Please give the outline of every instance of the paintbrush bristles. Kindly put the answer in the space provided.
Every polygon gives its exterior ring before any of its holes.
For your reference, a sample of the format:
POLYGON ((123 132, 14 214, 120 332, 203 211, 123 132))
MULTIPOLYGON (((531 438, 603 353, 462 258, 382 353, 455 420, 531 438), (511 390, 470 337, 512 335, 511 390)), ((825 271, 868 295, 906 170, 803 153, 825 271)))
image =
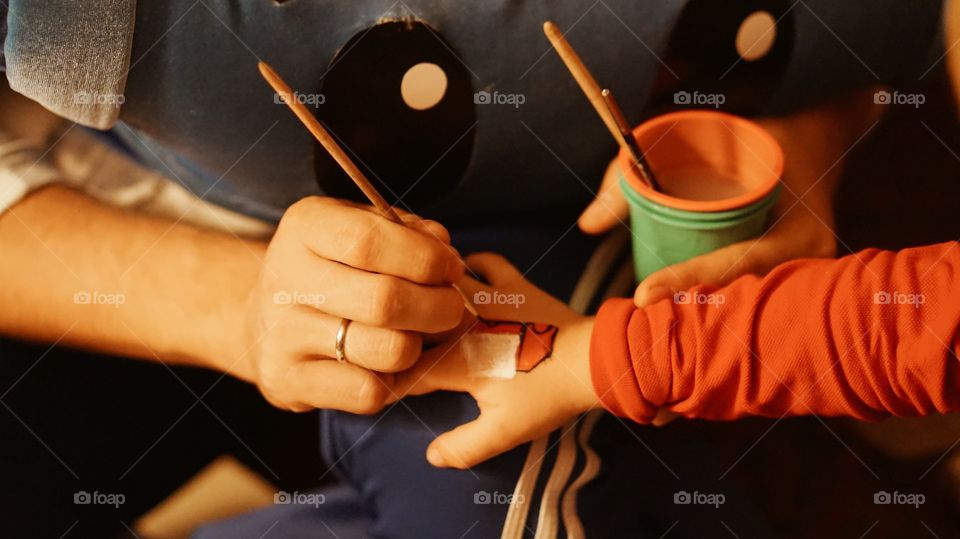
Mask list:
POLYGON ((546 21, 543 26, 544 33, 586 96, 613 136, 621 146, 625 143, 615 121, 608 111, 601 93, 601 88, 576 52, 566 39, 560 29, 551 21, 546 21))
POLYGON ((351 159, 310 111, 294 97, 294 92, 276 72, 265 62, 260 61, 257 66, 263 77, 284 101, 301 122, 334 159, 381 214, 393 222, 402 223, 401 219, 389 203, 385 200, 351 159))

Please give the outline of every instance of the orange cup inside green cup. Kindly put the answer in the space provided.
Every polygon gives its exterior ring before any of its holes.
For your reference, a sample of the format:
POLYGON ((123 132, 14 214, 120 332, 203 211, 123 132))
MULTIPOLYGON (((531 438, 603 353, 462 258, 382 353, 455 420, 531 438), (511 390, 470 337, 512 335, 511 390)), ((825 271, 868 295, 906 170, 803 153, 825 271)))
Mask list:
POLYGON ((629 204, 636 275, 640 280, 663 267, 681 262, 730 244, 759 236, 765 229, 770 211, 779 196, 784 163, 783 150, 771 134, 757 123, 738 116, 716 111, 693 110, 660 115, 635 128, 634 134, 661 186, 661 191, 654 191, 642 181, 625 150, 621 150, 618 159, 622 189, 629 204))

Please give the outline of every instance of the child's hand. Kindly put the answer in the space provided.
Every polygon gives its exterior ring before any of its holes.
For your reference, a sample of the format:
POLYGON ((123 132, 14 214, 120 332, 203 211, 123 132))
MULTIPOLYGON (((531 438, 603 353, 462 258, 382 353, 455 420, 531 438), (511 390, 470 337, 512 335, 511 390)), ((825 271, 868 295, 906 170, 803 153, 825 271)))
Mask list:
MULTIPOLYGON (((842 174, 844 158, 877 124, 884 108, 874 103, 872 96, 876 89, 870 88, 785 117, 757 120, 783 145, 787 166, 782 181, 784 189, 774 208, 770 229, 759 238, 733 244, 712 252, 660 270, 647 277, 637 288, 634 297, 638 307, 649 305, 700 284, 723 286, 745 274, 764 274, 785 261, 801 258, 836 256, 837 239, 833 229, 833 191, 842 174)), ((606 172, 596 199, 582 214, 579 221, 580 229, 591 234, 600 234, 628 221, 628 206, 620 190, 618 170, 615 159, 606 172)))
MULTIPOLYGON (((525 280, 519 271, 498 255, 482 254, 466 258, 468 266, 487 280, 489 286, 467 277, 458 284, 475 302, 484 322, 472 318, 447 340, 425 352, 415 367, 398 375, 397 384, 400 395, 421 394, 437 390, 468 392, 476 399, 481 412, 477 419, 439 436, 427 449, 427 458, 434 466, 468 468, 519 445, 549 433, 583 412, 601 406, 590 381, 589 348, 593 319, 576 314, 565 305, 525 280), (478 371, 478 365, 486 365, 498 357, 508 359, 511 367, 523 363, 514 359, 515 346, 510 350, 484 340, 483 332, 489 336, 490 321, 515 321, 557 326, 556 339, 543 338, 543 344, 553 347, 550 356, 512 376, 501 369, 478 371)), ((526 339, 541 339, 531 326, 503 324, 527 331, 526 339)), ((499 343, 509 342, 507 337, 499 343)))

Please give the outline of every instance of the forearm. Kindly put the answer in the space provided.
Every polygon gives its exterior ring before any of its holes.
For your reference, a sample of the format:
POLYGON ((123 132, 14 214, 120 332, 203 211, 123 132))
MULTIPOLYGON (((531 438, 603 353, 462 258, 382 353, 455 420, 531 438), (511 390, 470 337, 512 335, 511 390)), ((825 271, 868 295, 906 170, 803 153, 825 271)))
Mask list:
POLYGON ((955 242, 896 252, 869 250, 837 260, 805 260, 784 264, 763 278, 747 276, 720 290, 694 289, 692 297, 714 299, 679 304, 666 300, 639 311, 619 299, 604 305, 598 318, 591 345, 592 378, 597 393, 612 412, 643 422, 650 421, 658 409, 666 408, 688 417, 729 420, 748 415, 779 416, 811 414, 873 418, 888 414, 908 416, 960 411, 960 369, 956 359, 960 348, 960 299, 953 285, 960 276, 960 250, 955 242))
POLYGON ((245 304, 248 292, 254 287, 265 248, 264 244, 200 230, 170 221, 147 217, 104 205, 73 191, 52 186, 31 195, 0 217, 0 248, 4 261, 0 268, 0 306, 0 332, 12 337, 45 342, 56 342, 126 356, 228 370, 244 379, 249 378, 244 358, 245 304))

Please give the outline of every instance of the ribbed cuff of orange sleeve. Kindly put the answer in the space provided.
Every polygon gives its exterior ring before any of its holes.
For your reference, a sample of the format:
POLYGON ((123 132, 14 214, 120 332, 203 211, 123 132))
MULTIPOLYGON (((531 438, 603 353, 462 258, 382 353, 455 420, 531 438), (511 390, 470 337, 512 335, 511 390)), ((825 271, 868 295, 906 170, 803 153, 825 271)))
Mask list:
POLYGON ((598 313, 593 330, 590 347, 590 363, 592 384, 595 392, 605 408, 613 414, 641 423, 650 423, 657 414, 657 407, 643 396, 635 370, 630 348, 638 345, 646 349, 642 343, 633 342, 639 339, 643 339, 642 332, 630 331, 631 339, 628 340, 628 329, 632 331, 631 320, 634 316, 646 316, 643 312, 638 310, 631 299, 618 299, 610 299, 602 305, 598 313))

